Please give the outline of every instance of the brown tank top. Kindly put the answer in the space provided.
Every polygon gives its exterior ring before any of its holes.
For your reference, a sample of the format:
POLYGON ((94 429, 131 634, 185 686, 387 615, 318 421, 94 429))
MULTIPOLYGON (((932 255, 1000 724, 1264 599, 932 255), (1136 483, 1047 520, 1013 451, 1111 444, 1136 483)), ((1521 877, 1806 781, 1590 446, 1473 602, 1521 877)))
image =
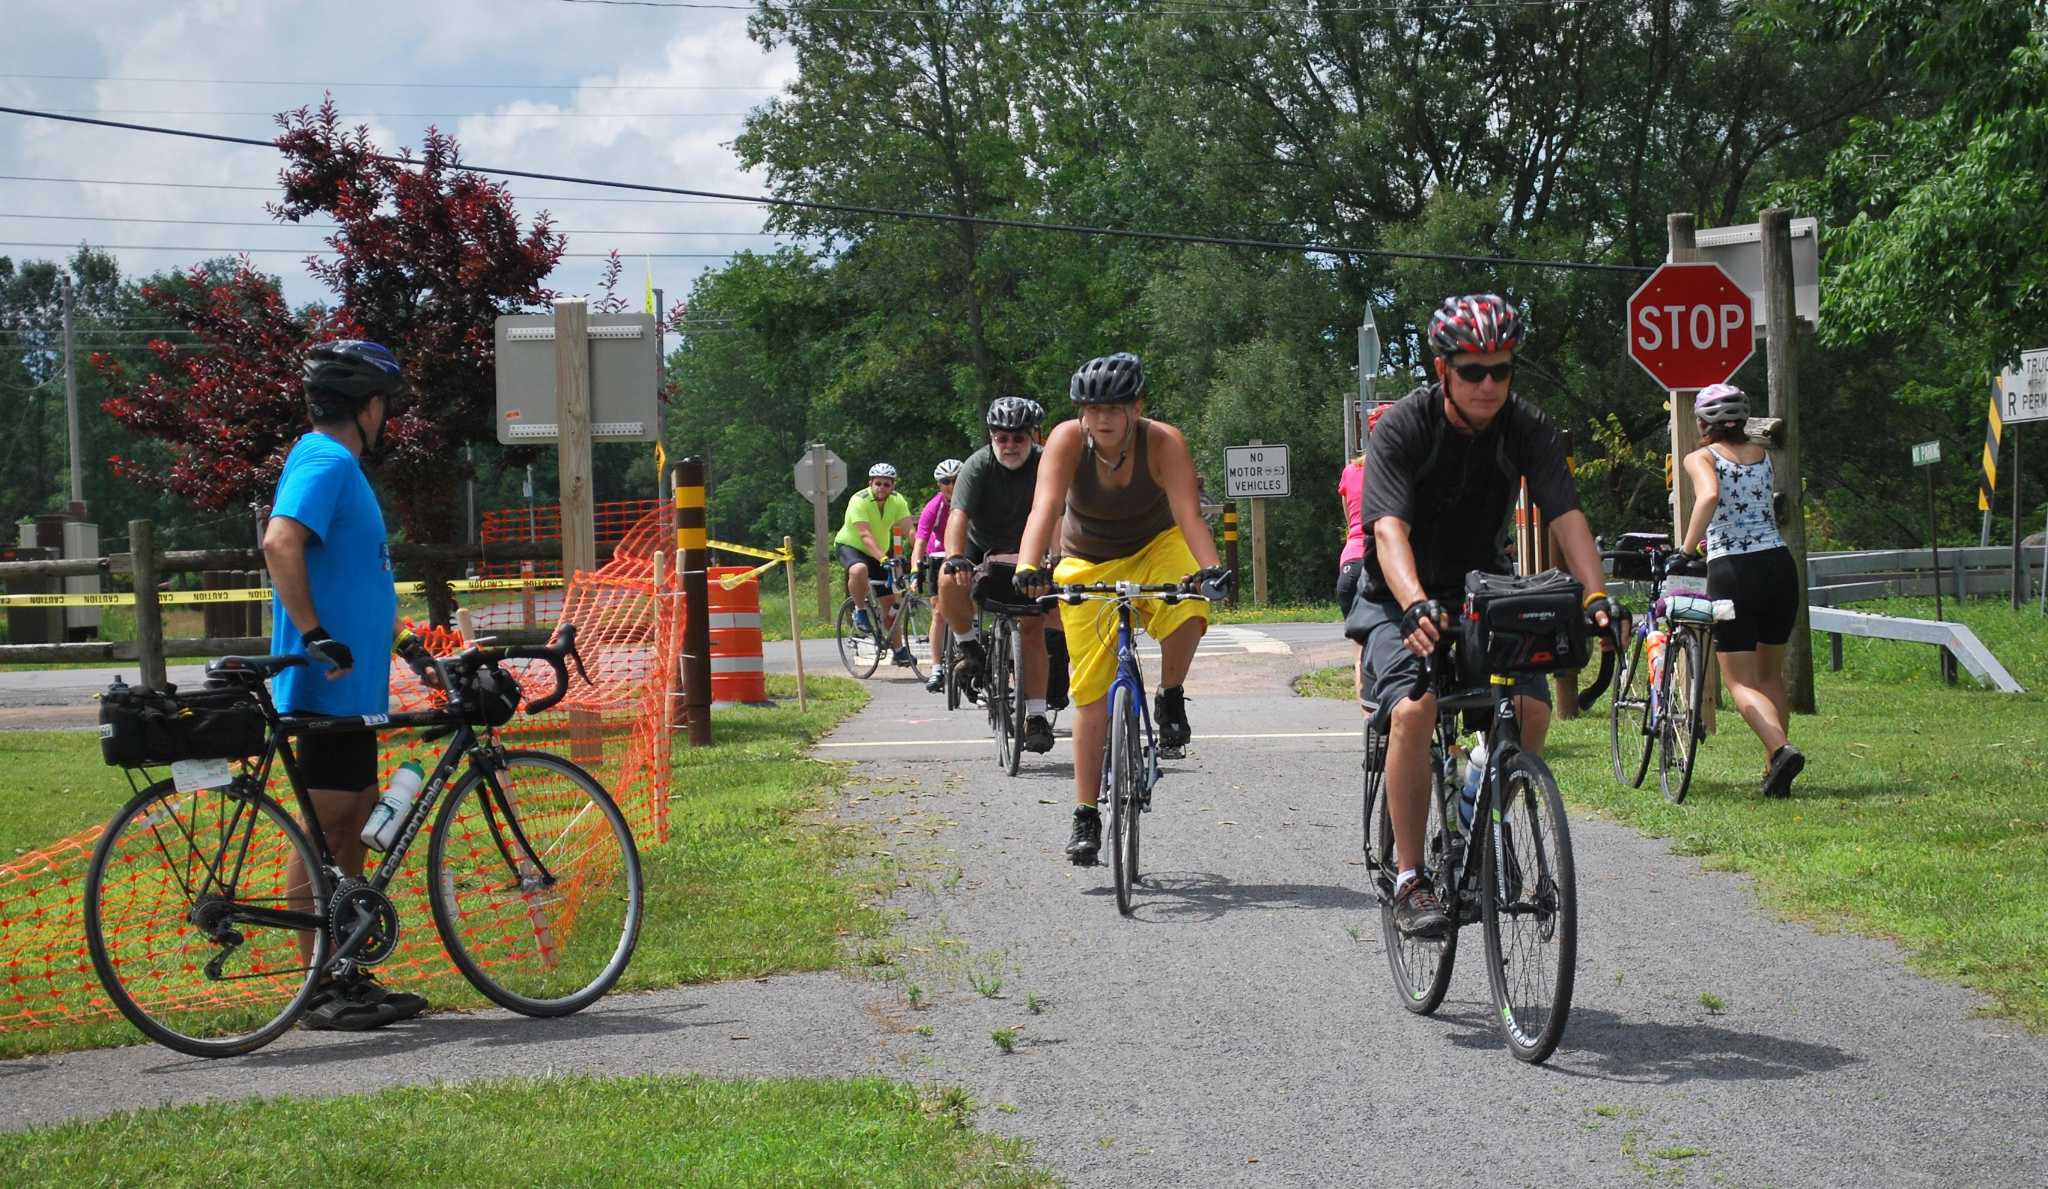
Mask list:
POLYGON ((1133 555, 1158 534, 1175 524, 1167 494, 1150 474, 1149 459, 1150 420, 1141 418, 1137 423, 1133 452, 1132 479, 1126 487, 1113 489, 1103 486, 1092 442, 1086 448, 1069 489, 1062 538, 1062 553, 1095 563, 1133 555))

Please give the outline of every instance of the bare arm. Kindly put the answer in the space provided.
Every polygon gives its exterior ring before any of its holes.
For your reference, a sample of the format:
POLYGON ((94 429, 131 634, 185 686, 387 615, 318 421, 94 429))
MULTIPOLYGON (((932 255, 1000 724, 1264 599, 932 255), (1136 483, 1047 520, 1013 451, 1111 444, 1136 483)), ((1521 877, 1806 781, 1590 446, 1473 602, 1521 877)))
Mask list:
POLYGON ((1150 459, 1154 480, 1166 491, 1174 519, 1199 567, 1212 568, 1220 564, 1210 530, 1200 511, 1197 476, 1184 436, 1177 428, 1153 420, 1150 459))
POLYGON ((314 534, 304 524, 285 516, 271 516, 267 523, 261 547, 273 586, 288 617, 302 635, 319 626, 320 620, 312 600, 304 549, 314 534))
POLYGON ((1718 475, 1713 464, 1711 450, 1703 448, 1688 455, 1684 461, 1685 472, 1692 484, 1695 497, 1694 505, 1681 545, 1688 553, 1698 551, 1703 542, 1706 531, 1717 509, 1719 490, 1718 475))
POLYGON ((948 556, 968 556, 968 516, 964 509, 956 507, 950 510, 943 532, 945 550, 948 556))
POLYGON ((1056 545, 1054 532, 1064 512, 1068 493, 1082 454, 1083 436, 1079 420, 1069 420, 1055 427, 1045 444, 1041 455, 1032 507, 1020 544, 1020 564, 1035 565, 1056 545))

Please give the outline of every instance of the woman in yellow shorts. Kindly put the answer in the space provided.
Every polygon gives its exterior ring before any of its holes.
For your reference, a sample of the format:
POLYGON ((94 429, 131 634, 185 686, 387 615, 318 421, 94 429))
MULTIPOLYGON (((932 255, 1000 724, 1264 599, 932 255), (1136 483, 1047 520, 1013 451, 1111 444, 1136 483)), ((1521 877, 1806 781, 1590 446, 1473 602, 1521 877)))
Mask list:
MULTIPOLYGON (((1119 353, 1089 361, 1073 374, 1069 390, 1079 416, 1056 426, 1046 440, 1014 584, 1021 594, 1043 593, 1049 581, 1043 569, 1022 559, 1044 559, 1051 550, 1054 525, 1064 517, 1058 551, 1064 556, 1049 580, 1061 583, 1173 583, 1194 577, 1216 585, 1228 580, 1200 510, 1196 472, 1184 436, 1174 426, 1144 417, 1145 374, 1137 356, 1119 353)), ((1107 715, 1105 697, 1115 673, 1114 635, 1101 629, 1099 604, 1061 605, 1071 664, 1070 698, 1077 712, 1074 730, 1075 812, 1067 856, 1079 866, 1095 863, 1102 829, 1096 807, 1107 715)), ((1133 612, 1162 650, 1162 680, 1153 708, 1162 755, 1180 755, 1191 738, 1182 686, 1208 621, 1207 603, 1193 599, 1172 605, 1140 601, 1133 612)))

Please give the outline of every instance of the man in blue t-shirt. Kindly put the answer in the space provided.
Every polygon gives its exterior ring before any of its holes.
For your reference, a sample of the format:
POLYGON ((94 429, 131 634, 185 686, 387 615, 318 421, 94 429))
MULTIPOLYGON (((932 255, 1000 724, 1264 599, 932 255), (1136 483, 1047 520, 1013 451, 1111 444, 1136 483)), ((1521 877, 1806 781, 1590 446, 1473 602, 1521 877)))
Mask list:
MULTIPOLYGON (((309 664, 285 670, 273 682, 279 712, 305 716, 361 716, 362 730, 298 737, 293 746, 318 822, 334 860, 348 874, 361 877, 366 857, 360 834, 376 801, 379 772, 376 722, 389 711, 389 667, 398 617, 384 518, 360 461, 378 446, 392 399, 402 388, 401 366, 389 350, 378 343, 342 339, 312 347, 302 369, 311 428, 292 448, 282 471, 262 545, 274 589, 272 653, 306 655, 309 664)), ((422 996, 389 991, 363 972, 322 984, 302 1021, 309 1028, 353 1031, 378 1027, 416 1015, 427 1005, 422 996)), ((424 678, 429 671, 425 649, 407 632, 396 649, 424 678)), ((308 884, 294 857, 289 879, 296 889, 308 884)), ((300 950, 310 958, 311 937, 305 937, 300 950)))

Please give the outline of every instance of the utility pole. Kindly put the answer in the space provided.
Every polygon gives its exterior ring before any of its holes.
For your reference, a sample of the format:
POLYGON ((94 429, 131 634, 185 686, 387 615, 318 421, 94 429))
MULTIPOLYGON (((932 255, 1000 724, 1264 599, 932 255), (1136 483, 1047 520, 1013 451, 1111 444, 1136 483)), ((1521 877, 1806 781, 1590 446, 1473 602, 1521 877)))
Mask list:
POLYGON ((83 522, 87 517, 82 481, 80 427, 75 363, 74 292, 70 276, 66 274, 60 276, 62 304, 63 360, 67 413, 69 462, 69 519, 83 522))
MULTIPOLYGON (((1688 455, 1699 448, 1698 430, 1691 405, 1696 389, 1668 390, 1671 443, 1671 469, 1673 518, 1672 537, 1674 545, 1682 541, 1688 525, 1694 501, 1691 484, 1684 471, 1683 462, 1688 455)), ((1699 260, 1694 215, 1688 211, 1667 214, 1668 263, 1689 263, 1699 260)))
POLYGON ((1797 615, 1784 660, 1789 706, 1794 713, 1816 713, 1813 663, 1808 609, 1807 548, 1803 503, 1803 477, 1797 375, 1799 349, 1788 209, 1775 207, 1760 213, 1770 413, 1783 422, 1784 436, 1773 466, 1775 488, 1788 504, 1783 534, 1801 578, 1797 590, 1797 615))

